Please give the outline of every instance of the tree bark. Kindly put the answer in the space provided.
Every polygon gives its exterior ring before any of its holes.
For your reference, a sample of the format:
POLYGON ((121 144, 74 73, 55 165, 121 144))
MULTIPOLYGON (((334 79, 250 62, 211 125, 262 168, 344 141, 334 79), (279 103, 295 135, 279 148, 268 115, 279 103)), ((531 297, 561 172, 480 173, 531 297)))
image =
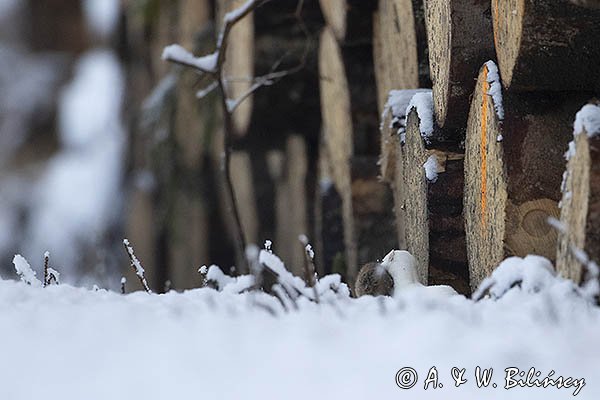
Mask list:
POLYGON ((560 183, 563 170, 563 154, 570 137, 572 116, 581 103, 581 96, 574 94, 543 93, 529 94, 510 94, 504 97, 505 120, 501 122, 495 109, 498 105, 489 93, 492 82, 488 82, 489 69, 487 63, 480 71, 470 110, 465 145, 465 180, 464 209, 471 288, 475 289, 484 278, 507 256, 524 256, 528 254, 538 254, 553 260, 556 254, 556 233, 547 223, 548 217, 557 217, 560 197, 560 183))
MULTIPOLYGON (((558 234, 557 270, 561 275, 578 283, 584 278, 583 267, 573 254, 573 248, 584 250, 592 260, 597 262, 600 258, 600 137, 596 135, 600 132, 587 132, 584 126, 581 131, 575 131, 573 140, 569 146, 568 158, 566 170, 563 180, 560 220, 565 231, 558 234)), ((595 106, 596 118, 600 118, 600 107, 595 106)))
POLYGON ((600 12, 579 7, 565 0, 492 0, 492 10, 495 46, 504 86, 516 91, 549 90, 592 90, 600 87, 600 70, 597 63, 600 58, 600 12))
POLYGON ((490 4, 490 0, 427 0, 426 5, 426 21, 428 41, 430 73, 433 87, 434 112, 438 126, 446 131, 449 136, 462 138, 466 127, 470 96, 476 83, 473 79, 482 64, 488 60, 494 58, 494 50, 490 4))

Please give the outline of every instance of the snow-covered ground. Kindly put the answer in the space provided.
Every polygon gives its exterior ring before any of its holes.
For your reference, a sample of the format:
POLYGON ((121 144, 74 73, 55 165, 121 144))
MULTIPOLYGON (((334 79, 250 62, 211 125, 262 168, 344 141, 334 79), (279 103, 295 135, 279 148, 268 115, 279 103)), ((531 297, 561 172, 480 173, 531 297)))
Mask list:
POLYGON ((553 277, 543 271, 544 263, 537 258, 525 261, 514 259, 504 265, 505 278, 521 268, 537 264, 537 272, 520 276, 527 281, 505 292, 512 284, 499 276, 489 292, 499 300, 486 299, 476 302, 461 296, 448 297, 418 287, 404 291, 394 298, 349 298, 343 285, 333 293, 322 279, 320 305, 299 297, 297 310, 283 311, 277 299, 258 292, 235 293, 241 281, 223 279, 229 283, 221 292, 208 288, 159 295, 136 292, 128 295, 62 285, 41 288, 10 280, 0 280, 0 399, 182 399, 187 398, 230 399, 571 399, 576 388, 505 388, 505 368, 537 369, 540 381, 553 370, 552 378, 569 377, 586 380, 575 398, 596 400, 600 394, 600 312, 568 281, 553 277), (413 367, 419 379, 412 389, 400 389, 395 382, 398 370, 413 367), (487 388, 476 388, 475 367, 493 368, 492 380, 487 388), (425 379, 435 365, 441 388, 424 390, 425 379), (464 368, 465 383, 455 388, 452 367, 464 368))

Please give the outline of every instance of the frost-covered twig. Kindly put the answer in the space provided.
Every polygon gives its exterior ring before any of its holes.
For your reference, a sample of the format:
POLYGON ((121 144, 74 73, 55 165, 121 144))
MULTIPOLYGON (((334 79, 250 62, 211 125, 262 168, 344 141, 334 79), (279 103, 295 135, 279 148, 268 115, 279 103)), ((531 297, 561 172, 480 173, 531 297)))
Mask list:
POLYGON ((126 251, 130 260, 130 264, 133 269, 135 273, 138 277, 144 289, 148 293, 152 293, 147 283, 145 276, 145 271, 141 263, 137 258, 134 253, 133 249, 128 240, 129 239, 124 239, 123 242, 126 251))
POLYGON ((49 257, 49 253, 47 250, 44 254, 44 280, 43 285, 45 288, 48 284, 48 279, 49 257))
POLYGON ((120 282, 121 286, 120 285, 121 294, 125 294, 126 292, 126 279, 123 275, 120 282))
POLYGON ((314 302, 319 303, 319 297, 318 292, 316 288, 316 270, 314 260, 314 251, 306 236, 300 234, 299 239, 304 248, 305 260, 304 264, 305 278, 308 285, 313 288, 314 302))

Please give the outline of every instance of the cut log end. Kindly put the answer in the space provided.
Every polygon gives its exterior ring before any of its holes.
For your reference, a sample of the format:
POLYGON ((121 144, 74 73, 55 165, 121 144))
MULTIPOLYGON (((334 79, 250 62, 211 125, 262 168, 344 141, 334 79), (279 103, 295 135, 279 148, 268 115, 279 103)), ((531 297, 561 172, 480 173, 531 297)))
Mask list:
POLYGON ((524 0, 503 1, 497 0, 492 0, 492 12, 494 35, 494 43, 497 54, 499 66, 502 72, 502 78, 505 86, 509 87, 511 83, 514 69, 520 55, 520 49, 522 32, 523 20, 525 9, 524 0))
POLYGON ((576 135, 572 144, 574 151, 570 151, 570 156, 568 161, 563 183, 563 194, 561 202, 561 224, 566 230, 559 233, 557 256, 557 269, 560 274, 578 283, 583 279, 583 266, 575 257, 573 249, 584 249, 592 260, 598 261, 600 256, 600 137, 588 137, 587 133, 584 131, 576 135))
POLYGON ((469 97, 473 90, 475 83, 473 79, 482 63, 494 57, 492 33, 492 21, 489 15, 490 3, 482 1, 460 0, 428 0, 425 5, 430 71, 433 88, 434 109, 438 126, 451 135, 457 131, 462 135, 466 124, 469 106, 469 97))
POLYGON ((545 0, 512 0, 508 1, 492 0, 492 10, 495 46, 504 85, 516 91, 557 90, 574 90, 587 91, 600 88, 600 74, 597 67, 600 56, 600 43, 597 39, 600 35, 600 12, 580 7, 567 1, 545 0))
POLYGON ((426 4, 426 21, 428 29, 428 41, 430 70, 433 86, 434 108, 437 124, 443 128, 446 119, 448 106, 451 53, 451 2, 447 0, 429 0, 426 4))
POLYGON ((407 249, 416 258, 418 265, 418 273, 421 283, 427 284, 428 280, 429 252, 429 224, 427 208, 427 183, 425 171, 423 167, 428 158, 428 154, 425 148, 419 127, 420 121, 416 109, 412 108, 407 118, 406 137, 406 143, 402 149, 403 169, 404 177, 403 181, 406 194, 404 198, 405 216, 405 234, 407 249))
POLYGON ((504 153, 502 145, 496 138, 502 134, 501 125, 494 110, 493 99, 489 94, 488 69, 486 65, 480 71, 469 114, 465 145, 465 176, 464 209, 467 249, 471 287, 475 288, 493 269, 504 257, 503 243, 505 231, 505 212, 507 197, 506 169, 504 163, 504 153))
POLYGON ((507 256, 525 256, 529 254, 536 254, 555 261, 557 234, 547 223, 549 217, 557 217, 559 213, 560 183, 564 165, 563 151, 571 136, 572 116, 580 104, 582 94, 510 93, 506 96, 506 112, 501 124, 495 109, 495 98, 490 94, 488 63, 480 71, 469 115, 465 146, 465 192, 464 201, 467 247, 472 288, 476 288, 483 279, 507 256))

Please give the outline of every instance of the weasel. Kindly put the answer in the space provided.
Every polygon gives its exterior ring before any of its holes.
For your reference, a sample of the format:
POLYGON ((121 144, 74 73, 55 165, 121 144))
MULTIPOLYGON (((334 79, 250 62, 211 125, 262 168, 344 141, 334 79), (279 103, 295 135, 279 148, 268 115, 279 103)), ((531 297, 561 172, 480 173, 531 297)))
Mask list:
POLYGON ((444 285, 425 286, 419 282, 417 272, 417 262, 413 255, 407 251, 401 250, 391 250, 383 259, 380 263, 367 263, 360 270, 355 285, 355 291, 357 296, 368 295, 378 296, 376 295, 396 296, 403 290, 411 288, 424 288, 430 291, 434 291, 440 294, 449 296, 458 294, 452 287, 444 285))

